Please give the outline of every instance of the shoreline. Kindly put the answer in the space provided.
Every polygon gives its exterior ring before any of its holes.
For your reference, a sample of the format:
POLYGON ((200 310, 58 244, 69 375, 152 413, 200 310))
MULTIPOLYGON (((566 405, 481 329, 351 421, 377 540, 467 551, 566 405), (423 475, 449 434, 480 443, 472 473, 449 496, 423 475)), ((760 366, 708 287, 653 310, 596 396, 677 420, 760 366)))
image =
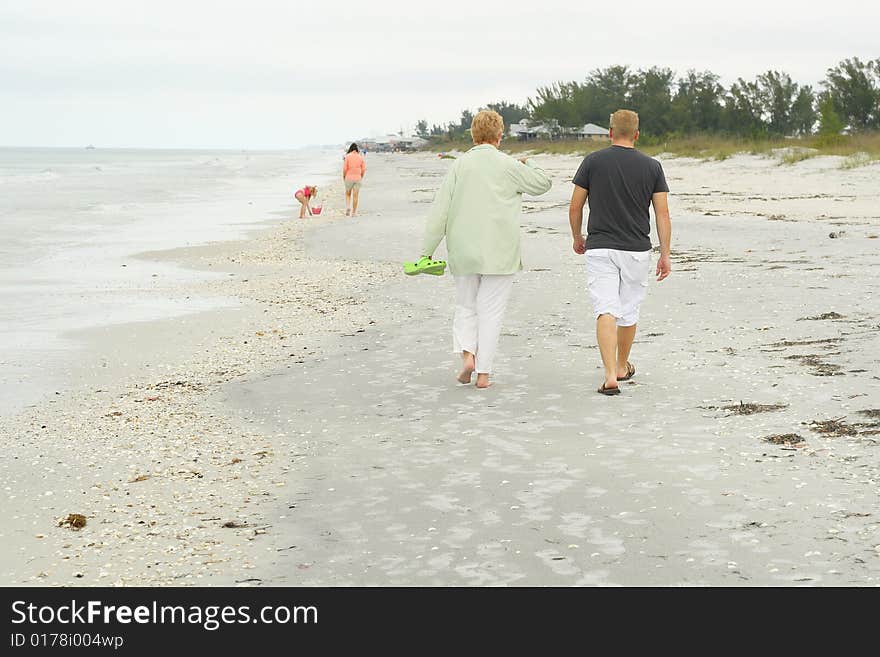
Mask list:
MULTIPOLYGON (((615 492, 614 475, 636 465, 646 483, 657 474, 630 449, 578 427, 568 416, 608 422, 610 408, 583 394, 581 380, 597 368, 588 336, 581 335, 579 308, 563 296, 578 286, 579 265, 565 254, 567 227, 561 212, 574 159, 541 158, 555 182, 550 196, 523 203, 525 266, 505 332, 498 386, 487 397, 447 384, 455 366, 446 350, 451 281, 402 278, 398 264, 417 248, 423 213, 446 165, 434 157, 371 155, 361 217, 342 217, 342 183, 327 186, 323 215, 301 222, 294 218, 241 240, 174 250, 163 255, 228 275, 198 284, 191 293, 227 295, 241 305, 155 325, 115 326, 92 336, 94 348, 137 355, 140 340, 161 341, 168 351, 148 368, 119 367, 125 378, 112 385, 83 372, 83 387, 3 422, 3 435, 17 447, 0 483, 10 492, 9 517, 0 534, 3 584, 69 585, 262 584, 618 582, 617 567, 647 574, 646 560, 626 562, 611 509, 632 508, 637 481, 615 492), (581 491, 578 471, 593 479, 585 497, 607 504, 589 511, 604 523, 550 534, 565 545, 594 541, 605 562, 591 575, 579 556, 577 578, 548 552, 523 571, 497 541, 516 540, 476 523, 458 508, 474 504, 505 519, 500 527, 523 527, 524 518, 506 507, 579 512, 579 498, 560 494, 560 480, 581 491), (474 482, 493 490, 495 474, 523 488, 495 509, 474 482), (431 526, 446 547, 433 566, 418 565, 431 526), (555 393, 541 360, 521 357, 543 351, 565 379, 564 394, 555 393), (79 532, 55 526, 67 513, 84 513, 89 523, 79 532), (507 564, 497 574, 476 556, 482 551, 507 564), (465 412, 489 402, 488 423, 465 412), (570 462, 569 476, 554 470, 562 453, 570 462), (436 486, 432 496, 425 493, 419 472, 436 486), (463 555, 477 560, 476 570, 457 560, 463 555), (555 448, 534 441, 546 433, 555 448), (442 421, 451 408, 465 413, 442 421), (378 556, 358 555, 364 544, 378 556), (528 464, 547 464, 539 473, 528 464)), ((737 314, 752 283, 773 269, 783 295, 802 288, 814 265, 834 269, 836 259, 880 229, 871 194, 826 201, 792 190, 777 198, 761 167, 736 159, 704 169, 688 163, 667 169, 681 227, 674 247, 683 299, 662 288, 649 292, 650 312, 639 338, 640 377, 621 409, 636 428, 634 445, 691 481, 680 491, 690 499, 727 504, 712 482, 725 480, 742 498, 745 481, 772 495, 740 461, 761 457, 761 431, 784 433, 806 408, 839 413, 846 383, 876 379, 877 362, 864 363, 868 373, 814 379, 807 365, 758 350, 753 356, 739 351, 740 344, 834 338, 838 326, 848 327, 852 347, 832 360, 853 371, 870 351, 871 316, 858 312, 853 299, 816 289, 816 303, 761 322, 737 314), (663 348, 676 368, 692 358, 713 369, 700 404, 787 401, 791 409, 744 422, 684 406, 681 386, 665 391, 663 348), (702 332, 668 312, 687 313, 686 294, 700 295, 701 279, 719 289, 728 305, 697 319, 712 330, 702 332), (634 401, 642 390, 653 414, 666 414, 663 432, 681 444, 657 443, 634 401), (769 364, 791 376, 791 391, 759 389, 750 379, 769 364), (748 197, 703 192, 738 170, 748 197), (844 323, 795 321, 802 316, 827 311, 828 298, 837 298, 844 323), (827 240, 828 224, 846 223, 844 240, 827 240), (822 238, 815 256, 832 260, 817 263, 800 247, 822 238), (757 269, 740 269, 744 257, 756 258, 757 269), (836 218, 840 204, 849 204, 845 220, 836 218), (779 205, 794 208, 779 220, 779 205), (750 245, 744 231, 761 237, 750 245)), ((810 440, 795 464, 817 477, 820 456, 840 477, 855 469, 847 459, 856 456, 872 471, 878 466, 858 443, 810 440)), ((880 406, 880 393, 868 389, 865 398, 843 403, 853 411, 880 406)), ((706 525, 715 554, 730 553, 725 531, 706 525)), ((813 193, 830 194, 835 181, 820 180, 813 193)), ((862 186, 871 181, 856 170, 847 181, 862 186)), ((777 477, 793 476, 778 460, 777 477)), ((809 162, 798 171, 812 181, 809 162)))
MULTIPOLYGON (((338 220, 343 213, 325 202, 325 213, 306 222, 298 221, 295 209, 276 213, 293 217, 273 226, 270 218, 247 232, 247 238, 136 254, 137 258, 150 262, 166 262, 195 271, 223 274, 211 279, 196 278, 174 287, 174 294, 235 300, 235 305, 144 322, 113 324, 80 330, 67 335, 84 344, 68 390, 61 386, 54 397, 2 418, 2 434, 15 441, 16 462, 32 464, 26 468, 8 464, 2 483, 9 492, 10 523, 0 531, 5 584, 142 584, 196 581, 209 571, 218 577, 216 563, 235 558, 248 538, 229 540, 235 528, 223 528, 220 522, 200 523, 201 507, 225 509, 236 502, 219 502, 215 490, 237 490, 238 505, 223 522, 253 524, 249 493, 255 472, 265 472, 264 458, 274 446, 263 437, 232 426, 203 397, 210 387, 296 356, 296 361, 315 356, 300 344, 317 331, 334 329, 321 317, 334 311, 332 293, 321 299, 323 290, 337 293, 332 266, 302 256, 302 236, 309 222, 338 220), (222 544, 227 556, 206 560, 183 576, 179 573, 134 567, 149 553, 158 558, 155 567, 175 552, 180 530, 199 536, 204 545, 222 544), (171 523, 167 531, 137 532, 179 506, 192 516, 171 523), (79 532, 55 527, 55 519, 81 512, 90 524, 79 532), (18 555, 22 551, 52 566, 27 573, 18 555), (98 567, 103 550, 113 553, 112 570, 98 567), (191 491, 189 480, 206 480, 199 491, 191 491), (134 544, 150 546, 141 553, 132 552, 134 544), (118 542, 128 545, 131 556, 123 555, 118 542), (135 495, 138 502, 132 506, 120 503, 135 495), (310 293, 297 292, 300 285, 310 293)), ((323 198, 341 194, 341 184, 330 184, 323 198)))
POLYGON ((216 277, 210 268, 188 268, 157 251, 213 242, 247 239, 251 232, 269 226, 294 203, 289 193, 291 172, 323 181, 331 178, 327 151, 276 153, 255 158, 243 153, 225 153, 146 151, 136 156, 126 152, 70 152, 51 149, 47 155, 23 157, 16 169, 14 157, 9 156, 2 184, 8 195, 0 211, 7 219, 2 230, 6 241, 2 291, 5 304, 1 376, 5 392, 0 393, 0 413, 6 414, 51 395, 55 387, 75 379, 74 370, 86 354, 78 354, 76 337, 89 328, 185 316, 228 304, 227 299, 189 296, 187 291, 200 283, 191 279, 216 277))

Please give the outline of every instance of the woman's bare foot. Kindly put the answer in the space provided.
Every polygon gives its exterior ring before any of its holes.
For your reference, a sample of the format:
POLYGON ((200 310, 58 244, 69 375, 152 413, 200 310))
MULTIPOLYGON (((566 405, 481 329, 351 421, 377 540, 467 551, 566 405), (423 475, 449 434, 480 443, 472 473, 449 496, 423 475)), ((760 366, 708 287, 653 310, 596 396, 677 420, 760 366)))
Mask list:
POLYGON ((489 380, 489 373, 478 373, 476 383, 476 387, 480 389, 484 389, 489 387, 493 384, 489 380))
POLYGON ((462 368, 457 377, 458 381, 463 384, 469 384, 475 369, 475 359, 473 354, 469 352, 463 352, 462 357, 462 368))

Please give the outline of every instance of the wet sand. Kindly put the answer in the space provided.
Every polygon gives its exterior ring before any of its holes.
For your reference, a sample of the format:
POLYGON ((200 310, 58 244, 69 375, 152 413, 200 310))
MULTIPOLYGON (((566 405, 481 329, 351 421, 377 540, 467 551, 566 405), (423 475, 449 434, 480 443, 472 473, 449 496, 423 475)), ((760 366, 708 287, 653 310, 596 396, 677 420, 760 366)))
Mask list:
POLYGON ((673 193, 673 275, 661 284, 651 283, 632 357, 638 372, 615 399, 594 393, 601 377, 581 258, 571 252, 566 209, 576 158, 540 157, 555 182, 550 194, 524 203, 524 271, 517 279, 504 328, 494 386, 485 392, 457 384, 449 334, 454 293, 451 277, 402 277, 399 262, 417 256, 423 216, 448 163, 430 155, 371 155, 360 218, 346 219, 339 199, 314 221, 285 223, 248 241, 165 254, 196 267, 233 274, 186 292, 234 297, 240 304, 176 322, 115 327, 90 338, 122 365, 100 382, 85 370, 81 386, 4 423, 2 436, 16 446, 0 481, 11 499, 2 537, 2 583, 66 584, 421 585, 872 585, 880 575, 879 500, 880 319, 877 305, 880 220, 875 166, 843 171, 835 158, 818 158, 790 166, 746 155, 715 164, 674 158, 663 161, 673 193), (84 513, 89 523, 79 531, 54 526, 66 513, 84 513))

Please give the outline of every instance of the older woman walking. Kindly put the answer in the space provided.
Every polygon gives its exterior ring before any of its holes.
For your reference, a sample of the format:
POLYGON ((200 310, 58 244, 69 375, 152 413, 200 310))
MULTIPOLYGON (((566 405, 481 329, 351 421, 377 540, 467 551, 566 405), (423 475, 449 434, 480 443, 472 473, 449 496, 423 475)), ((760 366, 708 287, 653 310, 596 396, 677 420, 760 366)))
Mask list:
POLYGON ((541 169, 525 160, 517 160, 498 150, 504 129, 502 117, 496 112, 483 110, 473 118, 471 129, 474 147, 453 162, 438 192, 428 218, 422 253, 430 258, 445 236, 450 269, 456 282, 456 304, 453 325, 453 350, 462 357, 462 368, 458 375, 459 383, 470 383, 473 373, 477 373, 476 388, 486 388, 491 385, 490 379, 504 312, 509 298, 515 273, 522 269, 520 237, 521 194, 537 195, 548 192, 552 181, 541 169))

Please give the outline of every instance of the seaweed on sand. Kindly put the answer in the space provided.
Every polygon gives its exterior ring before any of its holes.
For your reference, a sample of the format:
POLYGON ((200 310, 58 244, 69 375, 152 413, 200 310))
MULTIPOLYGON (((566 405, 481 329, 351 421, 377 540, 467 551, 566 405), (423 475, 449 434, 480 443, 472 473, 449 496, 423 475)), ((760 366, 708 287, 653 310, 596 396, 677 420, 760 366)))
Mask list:
POLYGON ((791 433, 787 434, 778 434, 764 437, 762 440, 776 445, 793 445, 798 446, 806 443, 805 439, 797 434, 791 433))
POLYGON ((818 376, 827 376, 844 375, 841 371, 841 366, 823 361, 821 356, 812 354, 806 355, 791 355, 786 357, 786 359, 800 361, 802 364, 812 368, 811 374, 818 376))
POLYGON ((814 316, 809 316, 801 318, 797 321, 812 320, 831 320, 842 319, 845 317, 836 312, 832 311, 818 315, 814 316))
POLYGON ((858 435, 859 431, 855 426, 850 425, 843 421, 843 417, 827 420, 814 420, 806 424, 811 431, 830 436, 851 436, 858 435))
POLYGON ((809 345, 826 345, 829 349, 833 345, 843 340, 843 338, 837 337, 835 338, 830 338, 811 340, 790 341, 786 340, 773 343, 767 346, 776 347, 802 346, 809 345))
POLYGON ((739 404, 725 406, 720 408, 736 415, 747 415, 778 410, 786 408, 788 404, 767 404, 745 403, 741 401, 739 404))

